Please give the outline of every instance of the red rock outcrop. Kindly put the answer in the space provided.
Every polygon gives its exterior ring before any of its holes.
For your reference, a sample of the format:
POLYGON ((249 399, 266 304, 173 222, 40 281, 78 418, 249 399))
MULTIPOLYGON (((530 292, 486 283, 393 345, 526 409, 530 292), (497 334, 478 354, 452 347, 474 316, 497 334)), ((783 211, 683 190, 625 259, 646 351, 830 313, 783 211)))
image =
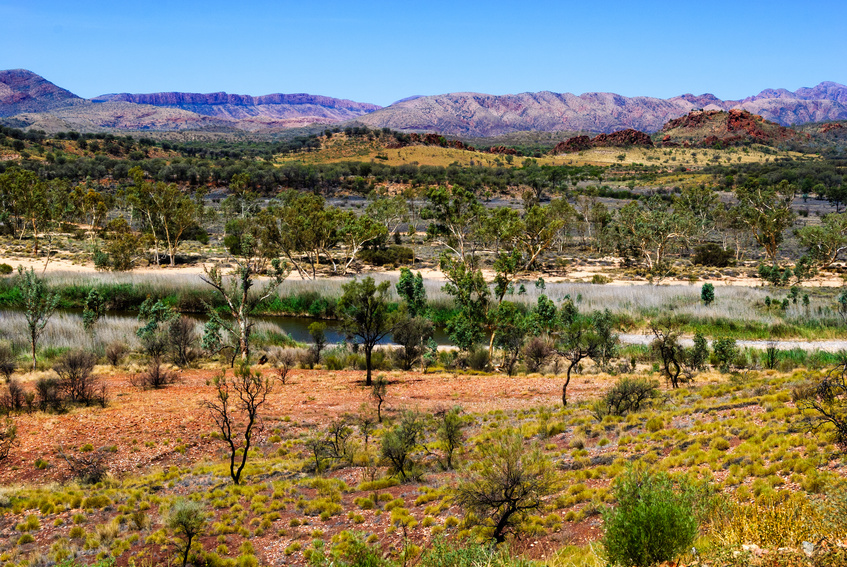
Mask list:
POLYGON ((608 134, 600 134, 591 140, 593 147, 626 147, 630 146, 653 147, 653 142, 649 135, 643 132, 632 129, 627 129, 608 134))
POLYGON ((795 131, 766 120, 761 116, 739 109, 731 109, 727 111, 719 110, 694 111, 682 117, 670 121, 660 130, 663 134, 662 145, 667 147, 673 144, 687 144, 702 147, 711 147, 717 144, 732 145, 747 143, 774 144, 798 138, 799 134, 795 131))
POLYGON ((626 129, 608 134, 602 133, 592 139, 585 135, 577 136, 566 140, 556 145, 551 154, 570 153, 589 149, 593 147, 629 147, 634 146, 649 147, 653 147, 653 142, 648 134, 633 129, 626 129))

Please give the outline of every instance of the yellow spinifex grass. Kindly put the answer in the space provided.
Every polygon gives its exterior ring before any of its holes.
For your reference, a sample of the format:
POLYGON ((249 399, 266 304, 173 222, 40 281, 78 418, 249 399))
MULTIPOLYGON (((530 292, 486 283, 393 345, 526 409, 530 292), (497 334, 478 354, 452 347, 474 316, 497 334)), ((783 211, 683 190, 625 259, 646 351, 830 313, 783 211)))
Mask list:
POLYGON ((785 547, 798 548, 805 542, 816 542, 823 538, 837 538, 831 523, 826 522, 821 510, 812 503, 805 494, 795 494, 783 502, 751 503, 732 502, 712 518, 710 530, 714 543, 724 548, 737 548, 745 544, 753 544, 765 549, 776 549, 785 547))

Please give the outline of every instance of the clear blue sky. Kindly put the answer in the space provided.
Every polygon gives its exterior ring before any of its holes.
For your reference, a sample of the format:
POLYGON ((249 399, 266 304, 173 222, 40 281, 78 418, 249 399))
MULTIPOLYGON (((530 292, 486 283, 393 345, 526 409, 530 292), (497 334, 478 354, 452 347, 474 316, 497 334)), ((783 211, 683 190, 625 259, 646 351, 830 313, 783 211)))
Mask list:
POLYGON ((662 97, 710 92, 724 99, 741 98, 768 88, 795 89, 828 80, 847 84, 847 4, 844 0, 671 2, 659 1, 467 1, 457 0, 345 2, 333 1, 144 1, 0 0, 0 69, 27 68, 85 98, 112 92, 226 92, 252 95, 305 92, 385 105, 410 95, 470 91, 498 94, 541 91, 581 93, 595 91, 662 97))

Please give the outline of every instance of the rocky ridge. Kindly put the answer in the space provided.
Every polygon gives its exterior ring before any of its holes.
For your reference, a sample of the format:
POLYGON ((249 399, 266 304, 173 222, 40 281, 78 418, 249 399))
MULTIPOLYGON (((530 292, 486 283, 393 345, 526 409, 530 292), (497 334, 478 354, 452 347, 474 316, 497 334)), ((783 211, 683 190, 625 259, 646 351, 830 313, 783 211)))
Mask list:
POLYGON ((765 119, 761 116, 742 109, 732 109, 728 111, 716 110, 694 111, 686 115, 668 122, 658 134, 661 138, 661 144, 666 147, 686 146, 712 147, 718 144, 725 145, 734 145, 748 143, 757 143, 771 145, 800 138, 804 136, 795 131, 765 119))
POLYGON ((554 154, 569 153, 583 151, 595 147, 629 147, 633 146, 648 147, 653 147, 653 142, 650 136, 643 132, 632 129, 626 129, 608 134, 602 133, 593 138, 583 135, 570 138, 557 144, 551 153, 554 154))

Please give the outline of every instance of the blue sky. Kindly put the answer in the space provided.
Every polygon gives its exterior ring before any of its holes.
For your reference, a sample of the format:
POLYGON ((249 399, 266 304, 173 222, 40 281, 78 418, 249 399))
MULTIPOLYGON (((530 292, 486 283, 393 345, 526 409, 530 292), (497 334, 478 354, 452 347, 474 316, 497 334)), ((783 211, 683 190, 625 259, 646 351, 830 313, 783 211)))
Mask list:
POLYGON ((226 92, 252 95, 305 92, 385 105, 410 95, 470 91, 501 94, 547 90, 579 94, 594 91, 662 97, 710 92, 724 99, 742 98, 768 88, 811 87, 825 80, 847 83, 847 1, 834 1, 632 2, 582 0, 578 2, 428 1, 417 2, 259 1, 253 2, 173 0, 162 2, 0 0, 0 69, 27 68, 85 98, 112 92, 226 92))

